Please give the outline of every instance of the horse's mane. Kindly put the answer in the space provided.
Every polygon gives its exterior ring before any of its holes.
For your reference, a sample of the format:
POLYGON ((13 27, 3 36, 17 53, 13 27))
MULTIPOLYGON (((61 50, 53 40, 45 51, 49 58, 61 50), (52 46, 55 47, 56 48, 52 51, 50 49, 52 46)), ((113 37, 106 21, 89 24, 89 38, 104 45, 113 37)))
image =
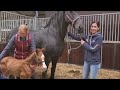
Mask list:
POLYGON ((47 26, 51 26, 49 25, 54 21, 59 18, 59 14, 63 14, 59 11, 55 13, 50 17, 50 18, 48 22, 45 26, 44 28, 49 27, 47 26))

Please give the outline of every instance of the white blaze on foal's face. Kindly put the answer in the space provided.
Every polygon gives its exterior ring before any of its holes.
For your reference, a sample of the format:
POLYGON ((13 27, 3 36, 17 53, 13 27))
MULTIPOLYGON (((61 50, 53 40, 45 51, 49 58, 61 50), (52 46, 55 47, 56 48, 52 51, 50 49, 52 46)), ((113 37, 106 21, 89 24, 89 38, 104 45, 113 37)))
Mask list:
POLYGON ((46 70, 47 67, 45 63, 45 59, 44 61, 45 57, 43 53, 42 54, 41 56, 43 68, 45 68, 46 70))
POLYGON ((42 54, 41 56, 43 68, 47 68, 47 67, 45 63, 45 57, 43 53, 42 54))
POLYGON ((37 61, 38 63, 42 62, 42 68, 44 69, 48 68, 47 67, 45 63, 45 57, 43 53, 45 50, 45 48, 41 48, 43 49, 37 49, 36 53, 38 56, 38 60, 37 61))

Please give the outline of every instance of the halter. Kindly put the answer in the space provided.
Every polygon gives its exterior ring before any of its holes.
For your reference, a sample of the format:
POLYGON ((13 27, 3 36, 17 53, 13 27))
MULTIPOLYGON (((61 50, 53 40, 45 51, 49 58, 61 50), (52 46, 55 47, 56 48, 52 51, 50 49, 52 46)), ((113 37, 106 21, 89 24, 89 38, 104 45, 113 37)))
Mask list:
POLYGON ((80 19, 80 17, 79 16, 73 20, 67 15, 66 15, 72 23, 72 28, 76 20, 80 19))
MULTIPOLYGON (((70 43, 70 39, 69 38, 68 45, 68 63, 69 61, 69 56, 72 50, 73 50, 77 49, 81 47, 81 45, 77 46, 79 47, 73 48, 72 48, 70 43), (70 47, 70 48, 69 49, 69 47, 70 47)), ((67 15, 66 15, 72 23, 71 30, 73 30, 75 21, 81 18, 79 16, 73 20, 67 15)), ((67 34, 68 36, 68 33, 67 34)), ((79 35, 80 37, 80 34, 79 35)))

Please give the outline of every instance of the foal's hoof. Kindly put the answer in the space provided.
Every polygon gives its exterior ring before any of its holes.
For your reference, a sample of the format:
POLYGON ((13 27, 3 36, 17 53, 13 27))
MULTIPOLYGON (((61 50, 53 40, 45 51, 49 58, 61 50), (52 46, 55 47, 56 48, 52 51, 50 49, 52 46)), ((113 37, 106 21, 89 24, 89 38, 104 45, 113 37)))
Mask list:
POLYGON ((54 77, 50 76, 49 80, 50 79, 54 79, 54 77))
POLYGON ((10 74, 9 79, 15 79, 15 78, 12 74, 11 76, 10 74))

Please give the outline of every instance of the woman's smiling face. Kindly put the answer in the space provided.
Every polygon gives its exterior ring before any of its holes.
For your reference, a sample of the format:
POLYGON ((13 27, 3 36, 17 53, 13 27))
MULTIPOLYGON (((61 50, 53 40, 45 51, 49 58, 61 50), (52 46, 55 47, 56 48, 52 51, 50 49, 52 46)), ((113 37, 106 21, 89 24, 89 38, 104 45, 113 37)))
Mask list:
POLYGON ((94 34, 99 31, 99 28, 97 24, 96 23, 92 23, 90 29, 90 33, 93 34, 94 34))

